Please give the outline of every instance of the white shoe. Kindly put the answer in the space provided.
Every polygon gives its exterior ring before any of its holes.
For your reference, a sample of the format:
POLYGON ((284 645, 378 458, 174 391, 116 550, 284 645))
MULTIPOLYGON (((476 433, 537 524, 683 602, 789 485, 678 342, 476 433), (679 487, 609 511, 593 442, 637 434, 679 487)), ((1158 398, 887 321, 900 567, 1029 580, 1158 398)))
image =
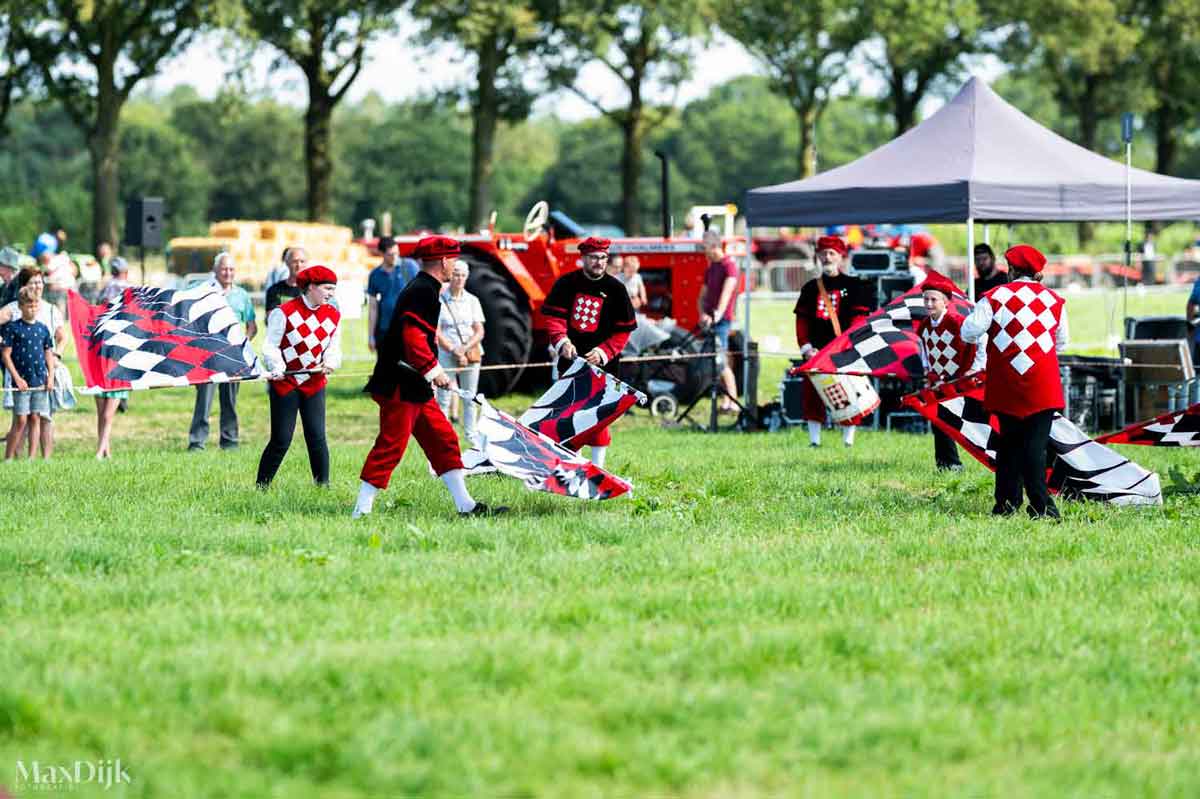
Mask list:
POLYGON ((371 511, 364 511, 356 506, 352 512, 352 519, 358 519, 364 516, 370 515, 371 511))

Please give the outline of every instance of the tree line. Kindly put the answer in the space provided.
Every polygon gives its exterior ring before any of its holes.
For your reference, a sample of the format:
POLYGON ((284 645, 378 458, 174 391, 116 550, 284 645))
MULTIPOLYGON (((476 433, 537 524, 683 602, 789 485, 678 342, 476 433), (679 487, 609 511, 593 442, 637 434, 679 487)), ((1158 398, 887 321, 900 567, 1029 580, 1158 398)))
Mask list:
POLYGON ((534 199, 547 199, 586 221, 616 223, 632 234, 652 229, 657 202, 651 152, 660 148, 676 158, 676 213, 689 203, 737 200, 746 187, 806 176, 854 157, 915 125, 924 99, 949 93, 982 58, 1006 65, 1001 94, 1087 148, 1113 154, 1120 149, 1116 118, 1126 109, 1138 113, 1147 147, 1138 160, 1164 174, 1195 175, 1194 143, 1200 100, 1200 4, 1178 0, 664 0, 653 3, 558 0, 8 0, 0 8, 0 170, 16 179, 0 202, 0 235, 16 223, 33 197, 62 224, 88 217, 85 240, 117 240, 121 198, 153 193, 169 198, 175 232, 194 232, 209 218, 279 216, 349 223, 390 208, 404 227, 482 226, 494 208, 511 224, 534 199), (301 70, 308 104, 299 112, 231 86, 210 101, 183 90, 165 98, 142 98, 137 89, 203 32, 220 31, 301 70), (418 21, 422 42, 451 42, 469 58, 474 74, 456 93, 398 104, 346 101, 372 42, 397 34, 402 14, 418 21), (691 104, 657 101, 680 88, 718 29, 742 44, 759 62, 762 77, 733 80, 691 104), (597 118, 571 124, 530 116, 535 98, 552 91, 571 91, 596 108, 597 118), (606 105, 579 81, 583 66, 596 62, 624 86, 625 102, 606 105), (857 84, 868 75, 881 92, 865 96, 857 84))

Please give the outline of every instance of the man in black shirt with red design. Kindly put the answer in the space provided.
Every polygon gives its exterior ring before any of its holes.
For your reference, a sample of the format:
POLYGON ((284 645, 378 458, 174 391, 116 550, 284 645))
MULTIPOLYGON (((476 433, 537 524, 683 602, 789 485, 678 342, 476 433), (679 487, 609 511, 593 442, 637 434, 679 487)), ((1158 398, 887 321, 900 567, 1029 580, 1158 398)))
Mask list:
MULTIPOLYGON (((620 354, 636 325, 634 310, 627 291, 621 282, 606 272, 610 240, 590 236, 580 243, 578 248, 582 258, 582 268, 564 275, 557 280, 543 304, 542 313, 546 317, 550 341, 561 359, 568 362, 581 356, 590 363, 616 376, 620 354)), ((574 442, 580 447, 590 445, 592 462, 603 469, 607 447, 612 443, 608 427, 574 442)))

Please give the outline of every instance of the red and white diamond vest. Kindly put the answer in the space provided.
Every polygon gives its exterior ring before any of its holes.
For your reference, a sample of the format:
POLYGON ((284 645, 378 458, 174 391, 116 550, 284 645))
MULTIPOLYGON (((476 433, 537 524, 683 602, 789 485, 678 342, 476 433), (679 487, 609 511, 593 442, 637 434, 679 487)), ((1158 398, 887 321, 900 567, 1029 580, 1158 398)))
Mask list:
POLYGON ((946 382, 964 376, 969 370, 975 358, 976 347, 963 341, 960 332, 963 317, 946 310, 939 325, 934 327, 931 316, 922 319, 917 329, 929 361, 929 371, 927 377, 933 382, 946 382))
POLYGON ((992 306, 993 320, 988 331, 985 406, 988 410, 1021 418, 1048 409, 1061 410, 1064 406, 1062 385, 1055 343, 1065 301, 1056 293, 1036 282, 1019 280, 994 288, 982 296, 992 306))
MULTIPOLYGON (((279 306, 286 322, 280 345, 285 371, 295 371, 313 368, 320 362, 321 357, 340 321, 340 311, 327 303, 314 310, 309 308, 302 298, 296 298, 279 306)), ((278 381, 272 381, 271 385, 281 397, 296 389, 306 396, 310 396, 321 390, 327 383, 326 375, 321 374, 289 375, 278 381)))

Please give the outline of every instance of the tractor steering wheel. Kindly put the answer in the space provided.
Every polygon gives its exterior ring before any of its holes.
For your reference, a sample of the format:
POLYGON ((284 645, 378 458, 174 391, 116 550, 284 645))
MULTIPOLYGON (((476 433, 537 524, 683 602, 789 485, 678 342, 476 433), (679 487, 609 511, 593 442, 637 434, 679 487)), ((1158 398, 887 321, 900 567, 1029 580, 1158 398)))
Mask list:
POLYGON ((533 205, 528 213, 524 222, 523 232, 525 240, 529 241, 539 235, 547 222, 549 213, 549 204, 545 201, 539 201, 533 205))

